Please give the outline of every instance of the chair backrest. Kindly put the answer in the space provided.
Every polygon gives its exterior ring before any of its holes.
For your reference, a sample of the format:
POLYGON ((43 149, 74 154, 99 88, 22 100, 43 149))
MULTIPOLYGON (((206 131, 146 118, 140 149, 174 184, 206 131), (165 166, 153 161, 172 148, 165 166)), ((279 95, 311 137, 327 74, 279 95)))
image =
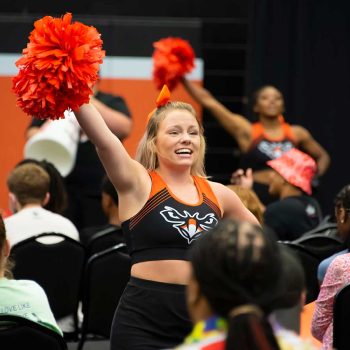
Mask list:
POLYGON ((29 347, 38 350, 67 350, 67 345, 63 337, 53 330, 30 320, 19 316, 6 314, 0 314, 0 345, 1 349, 22 350, 29 347))
POLYGON ((320 233, 304 236, 303 236, 293 241, 293 242, 305 247, 315 255, 321 260, 322 260, 340 251, 345 249, 344 243, 339 237, 333 236, 328 236, 320 233))
POLYGON ((333 347, 338 350, 349 350, 350 338, 349 326, 350 320, 350 283, 338 291, 339 292, 335 295, 333 307, 333 347))
POLYGON ((279 241, 279 244, 282 244, 291 250, 299 259, 303 267, 305 275, 306 289, 307 287, 306 303, 312 302, 317 298, 319 291, 319 283, 317 277, 317 269, 320 262, 320 259, 305 247, 297 243, 285 241, 279 241))
POLYGON ((322 221, 320 224, 311 230, 304 233, 303 236, 307 236, 317 234, 322 234, 326 236, 337 236, 337 224, 333 222, 327 221, 322 221))
MULTIPOLYGON (((123 236, 122 229, 117 227, 109 227, 96 233, 90 238, 90 239, 86 247, 87 257, 89 257, 97 253, 112 247, 118 244, 123 243, 123 236)), ((126 253, 126 245, 124 249, 126 253)))
POLYGON ((89 258, 85 270, 83 288, 83 313, 84 315, 82 329, 82 339, 88 334, 98 335, 109 339, 111 326, 114 314, 120 298, 130 277, 130 269, 131 267, 129 255, 124 253, 125 244, 120 244, 96 254, 89 258))
POLYGON ((83 274, 85 254, 84 247, 78 242, 64 235, 55 233, 44 233, 25 240, 13 246, 11 256, 15 263, 13 274, 16 279, 28 279, 36 281, 45 291, 48 297, 51 308, 56 319, 71 315, 76 315, 81 291, 81 283, 83 274), (41 237, 61 237, 61 241, 51 244, 45 244, 38 241, 41 237))

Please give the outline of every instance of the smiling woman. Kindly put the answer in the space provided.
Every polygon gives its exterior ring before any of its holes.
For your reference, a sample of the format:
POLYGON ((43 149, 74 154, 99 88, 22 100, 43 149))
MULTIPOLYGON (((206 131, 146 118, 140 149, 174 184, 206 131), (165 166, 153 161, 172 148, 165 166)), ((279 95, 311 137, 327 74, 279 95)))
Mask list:
POLYGON ((170 348, 181 342, 184 336, 192 329, 185 302, 185 286, 189 280, 190 270, 187 253, 190 246, 210 229, 214 227, 222 217, 233 217, 237 219, 257 223, 256 219, 242 204, 237 195, 221 184, 207 181, 204 166, 205 142, 202 126, 199 122, 192 106, 182 102, 170 102, 168 98, 160 98, 161 102, 149 118, 146 131, 140 143, 137 154, 137 160, 132 159, 116 136, 109 130, 99 113, 92 104, 84 105, 75 113, 82 128, 95 145, 101 160, 119 196, 119 213, 130 256, 132 261, 131 278, 124 292, 114 318, 111 337, 111 346, 112 350, 129 349, 141 349, 145 350, 170 348))

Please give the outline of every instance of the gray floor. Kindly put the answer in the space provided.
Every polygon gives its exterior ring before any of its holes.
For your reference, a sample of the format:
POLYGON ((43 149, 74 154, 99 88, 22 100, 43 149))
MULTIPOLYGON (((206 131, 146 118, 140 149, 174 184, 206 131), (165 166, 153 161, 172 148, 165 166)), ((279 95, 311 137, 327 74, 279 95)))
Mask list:
MULTIPOLYGON (((109 350, 109 341, 86 341, 84 345, 83 350, 109 350)), ((78 345, 78 343, 73 342, 69 342, 68 345, 68 350, 76 350, 78 345)))

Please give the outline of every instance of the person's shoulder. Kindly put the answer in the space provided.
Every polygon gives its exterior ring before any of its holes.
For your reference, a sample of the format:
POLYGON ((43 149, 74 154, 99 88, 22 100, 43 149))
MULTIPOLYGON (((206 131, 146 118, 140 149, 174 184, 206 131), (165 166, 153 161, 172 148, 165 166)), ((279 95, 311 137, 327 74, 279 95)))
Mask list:
POLYGON ((293 349, 298 350, 316 350, 315 346, 312 344, 311 340, 307 339, 307 340, 303 339, 295 333, 292 331, 286 329, 282 329, 276 333, 275 334, 278 344, 281 350, 289 350, 293 349))
POLYGON ((31 291, 37 293, 41 293, 45 294, 45 292, 44 290, 36 281, 24 279, 8 279, 7 282, 7 284, 16 289, 23 290, 27 291, 27 292, 31 291))
POLYGON ((350 253, 344 253, 346 254, 342 254, 335 257, 330 264, 330 268, 334 269, 339 268, 343 268, 343 267, 347 269, 349 266, 350 268, 350 253))
POLYGON ((294 136, 298 139, 296 140, 301 141, 309 137, 310 137, 310 132, 304 127, 300 125, 296 124, 291 126, 294 136))

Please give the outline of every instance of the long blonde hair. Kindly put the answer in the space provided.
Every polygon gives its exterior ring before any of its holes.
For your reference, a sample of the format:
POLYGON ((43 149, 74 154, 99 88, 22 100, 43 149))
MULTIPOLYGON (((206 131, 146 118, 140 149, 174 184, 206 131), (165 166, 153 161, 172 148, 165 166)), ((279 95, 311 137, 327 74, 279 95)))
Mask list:
POLYGON ((192 166, 191 170, 191 174, 197 176, 206 177, 204 161, 206 146, 204 135, 204 130, 202 124, 199 123, 194 108, 188 103, 177 101, 172 101, 163 106, 156 109, 149 119, 146 130, 138 146, 136 154, 136 159, 148 170, 154 170, 159 166, 158 161, 155 142, 159 130, 160 124, 165 118, 170 111, 177 110, 185 110, 191 113, 197 120, 199 127, 200 144, 198 157, 192 166))

